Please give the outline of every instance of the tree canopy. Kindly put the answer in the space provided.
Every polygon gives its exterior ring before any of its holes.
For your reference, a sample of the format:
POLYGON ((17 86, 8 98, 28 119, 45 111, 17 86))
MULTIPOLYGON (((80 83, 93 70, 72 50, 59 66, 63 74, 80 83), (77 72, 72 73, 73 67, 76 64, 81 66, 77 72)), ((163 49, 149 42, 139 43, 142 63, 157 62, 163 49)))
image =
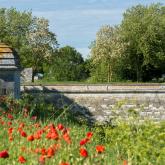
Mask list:
POLYGON ((161 64, 163 64, 165 60, 165 8, 159 4, 155 4, 157 5, 144 6, 140 5, 133 7, 125 12, 123 16, 124 16, 121 26, 121 34, 123 35, 125 42, 129 42, 129 46, 127 46, 127 57, 128 61, 127 62, 129 61, 130 69, 135 70, 137 80, 139 81, 143 80, 143 74, 146 70, 150 70, 150 68, 154 68, 156 69, 161 67, 161 64))
POLYGON ((61 48, 54 54, 56 54, 52 59, 52 63, 50 67, 47 69, 50 71, 46 72, 49 74, 46 76, 50 78, 52 76, 53 79, 57 81, 77 81, 82 80, 86 78, 88 74, 87 70, 85 68, 85 64, 81 54, 74 49, 74 48, 70 46, 66 46, 61 48))
POLYGON ((91 49, 91 56, 92 62, 97 61, 99 65, 93 65, 92 72, 92 76, 99 77, 100 75, 103 76, 102 81, 112 81, 113 73, 117 73, 120 79, 128 79, 140 81, 148 81, 155 77, 159 77, 163 73, 165 73, 165 10, 165 6, 158 4, 153 4, 148 6, 138 5, 131 8, 127 10, 123 15, 123 19, 121 24, 117 27, 104 26, 100 28, 100 29, 96 35, 96 39, 91 49), (106 72, 109 74, 108 78, 105 78, 107 74, 105 74, 106 72), (99 72, 104 74, 98 74, 99 72), (100 71, 103 69, 105 71, 100 71))
POLYGON ((39 18, 32 16, 32 12, 28 12, 26 11, 22 12, 17 10, 14 8, 6 9, 1 7, 0 12, 0 41, 10 45, 11 46, 17 50, 19 54, 22 66, 23 67, 32 67, 34 72, 36 72, 43 69, 43 64, 48 61, 53 54, 52 51, 57 48, 58 44, 57 45, 56 35, 49 30, 49 21, 44 18, 39 18))

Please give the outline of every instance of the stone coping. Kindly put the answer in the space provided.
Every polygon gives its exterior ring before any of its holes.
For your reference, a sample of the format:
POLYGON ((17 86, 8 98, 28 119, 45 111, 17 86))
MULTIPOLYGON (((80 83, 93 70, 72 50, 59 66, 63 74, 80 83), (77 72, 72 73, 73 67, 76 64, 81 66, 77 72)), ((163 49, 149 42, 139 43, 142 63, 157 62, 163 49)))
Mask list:
POLYGON ((154 84, 146 85, 100 85, 102 84, 92 85, 87 84, 85 85, 73 85, 67 84, 69 85, 22 85, 21 87, 21 91, 24 92, 35 92, 54 93, 165 93, 165 85, 152 85, 154 84))

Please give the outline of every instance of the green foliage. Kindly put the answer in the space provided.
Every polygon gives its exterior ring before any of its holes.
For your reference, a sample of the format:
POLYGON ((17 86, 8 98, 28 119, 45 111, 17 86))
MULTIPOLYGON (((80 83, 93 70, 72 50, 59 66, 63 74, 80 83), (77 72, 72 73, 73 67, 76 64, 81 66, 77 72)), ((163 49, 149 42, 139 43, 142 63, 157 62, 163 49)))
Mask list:
POLYGON ((88 70, 86 66, 85 68, 86 62, 85 64, 81 54, 74 49, 73 47, 67 46, 65 47, 63 47, 58 50, 52 59, 52 61, 51 66, 47 68, 49 70, 45 71, 48 73, 47 76, 50 79, 48 80, 52 79, 55 81, 78 81, 86 79, 88 76, 88 70))
POLYGON ((108 26, 104 26, 97 32, 96 36, 96 40, 91 46, 91 60, 93 67, 91 70, 91 76, 94 81, 105 82, 110 82, 115 80, 117 74, 116 73, 116 68, 118 67, 119 59, 122 57, 120 57, 124 49, 124 46, 118 32, 118 28, 116 26, 115 28, 108 26))
POLYGON ((91 70, 91 74, 92 78, 96 81, 105 82, 120 80, 144 81, 148 81, 154 78, 161 77, 161 74, 165 73, 165 23, 165 7, 159 4, 153 4, 148 6, 138 5, 127 10, 123 15, 123 19, 121 24, 117 27, 104 26, 100 28, 100 29, 96 35, 96 40, 92 43, 91 50, 91 57, 93 66, 91 70))
POLYGON ((31 12, 25 12, 27 11, 22 12, 17 10, 14 8, 6 9, 1 7, 0 12, 0 41, 10 45, 11 46, 18 52, 21 61, 22 67, 32 67, 34 72, 41 71, 43 70, 43 64, 48 62, 53 53, 52 53, 55 48, 56 50, 57 44, 56 35, 49 31, 49 24, 47 19, 41 18, 33 17, 31 12))
POLYGON ((145 122, 141 124, 136 123, 134 124, 132 123, 130 124, 122 122, 121 123, 113 128, 108 127, 104 127, 104 129, 105 143, 116 153, 118 158, 120 159, 124 159, 128 160, 129 164, 136 165, 145 165, 154 164, 161 165, 165 163, 165 159, 164 158, 165 152, 164 148, 165 146, 164 142, 165 138, 164 134, 165 128, 165 123, 160 123, 158 124, 150 122, 145 122))
MULTIPOLYGON (((117 122, 115 125, 96 125, 91 128, 84 124, 82 125, 72 121, 71 118, 65 110, 59 110, 49 104, 44 102, 41 98, 28 95, 24 95, 22 99, 17 101, 3 97, 0 98, 0 130, 0 137, 2 145, 0 147, 0 151, 1 151, 7 148, 10 155, 10 157, 5 159, 0 158, 0 164, 17 164, 18 160, 18 156, 23 155, 27 160, 27 164, 38 164, 39 155, 31 151, 37 148, 47 147, 53 144, 56 144, 60 142, 60 148, 53 157, 46 160, 45 164, 58 164, 62 161, 66 161, 71 164, 84 164, 89 165, 93 164, 104 165, 117 165, 122 164, 124 160, 128 161, 128 165, 161 165, 165 164, 165 122, 155 123, 147 120, 140 123, 136 117, 130 120, 117 122), (26 138, 19 136, 18 129, 20 123, 24 123, 24 126, 23 130, 29 135, 36 133, 35 125, 38 124, 40 125, 39 129, 42 130, 50 123, 55 125, 60 122, 69 128, 69 133, 72 140, 72 145, 67 145, 64 141, 58 140, 46 140, 43 135, 41 140, 36 140, 32 142, 28 142, 26 138), (93 136, 90 142, 84 146, 88 151, 88 158, 81 158, 79 154, 80 140, 83 139, 88 131, 93 132, 93 136), (96 151, 95 146, 99 144, 105 146, 105 152, 98 154, 96 151), (7 132, 9 127, 13 128, 13 141, 9 141, 7 132), (12 114, 14 118, 11 120, 6 118, 8 113, 12 114), (35 115, 37 115, 37 121, 35 122, 30 118, 35 115), (27 118, 24 115, 25 111, 31 114, 27 118), (6 124, 12 121, 12 126, 6 124), (22 150, 23 146, 26 150, 22 150)), ((123 100, 116 105, 119 107, 124 104, 123 100)))
POLYGON ((165 70, 161 67, 164 65, 165 61, 165 31, 163 30, 165 27, 165 22, 164 20, 165 16, 164 7, 158 4, 153 4, 149 6, 144 6, 140 5, 133 7, 129 9, 124 13, 124 17, 122 23, 120 27, 121 28, 121 32, 124 41, 129 43, 126 50, 125 55, 126 60, 125 61, 126 67, 128 72, 132 72, 137 75, 136 76, 137 81, 142 81, 153 78, 153 76, 155 76, 154 70, 160 71, 159 72, 160 76, 165 70), (154 72, 151 74, 147 77, 147 73, 149 73, 150 72, 154 72))

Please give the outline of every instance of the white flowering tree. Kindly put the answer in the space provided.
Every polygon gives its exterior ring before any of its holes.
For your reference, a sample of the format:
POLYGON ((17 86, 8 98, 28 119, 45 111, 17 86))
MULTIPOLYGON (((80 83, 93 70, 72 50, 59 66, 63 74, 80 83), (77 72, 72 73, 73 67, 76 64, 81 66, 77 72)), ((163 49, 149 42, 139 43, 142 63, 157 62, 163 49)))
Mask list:
POLYGON ((118 28, 116 26, 115 28, 108 25, 104 26, 103 25, 99 31, 98 31, 96 35, 96 39, 91 49, 91 56, 93 65, 95 65, 101 63, 101 61, 103 61, 106 68, 105 70, 107 71, 107 78, 106 78, 108 82, 111 82, 113 77, 114 69, 124 50, 125 45, 124 45, 118 32, 118 28))

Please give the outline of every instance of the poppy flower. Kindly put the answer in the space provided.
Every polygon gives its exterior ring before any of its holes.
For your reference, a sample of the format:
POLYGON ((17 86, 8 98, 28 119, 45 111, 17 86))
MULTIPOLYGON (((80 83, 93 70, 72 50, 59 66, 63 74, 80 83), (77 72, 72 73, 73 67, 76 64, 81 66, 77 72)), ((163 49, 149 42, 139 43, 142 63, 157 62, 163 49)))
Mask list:
POLYGON ((48 148, 47 152, 47 156, 48 158, 52 157, 55 153, 52 147, 48 148))
POLYGON ((86 149, 84 148, 80 148, 80 155, 83 157, 88 157, 88 153, 86 149))
POLYGON ((26 160, 23 156, 19 156, 18 160, 20 164, 21 163, 25 163, 26 161, 26 160))
POLYGON ((89 138, 90 140, 93 135, 93 133, 92 132, 88 132, 86 136, 87 136, 88 140, 89 138))
POLYGON ((10 114, 8 114, 7 117, 8 119, 13 120, 13 116, 10 114))
POLYGON ((80 142, 80 145, 84 145, 90 140, 88 138, 84 138, 86 139, 82 139, 80 142))
POLYGON ((105 151, 105 147, 102 145, 97 145, 96 147, 96 151, 99 153, 101 153, 105 151))
POLYGON ((31 135, 27 137, 28 142, 29 141, 33 141, 34 139, 33 135, 31 135))
POLYGON ((57 125, 57 127, 59 130, 63 130, 64 128, 64 127, 61 123, 57 125))
POLYGON ((39 163, 41 164, 45 164, 45 156, 41 155, 39 158, 39 163))
POLYGON ((124 160, 123 163, 123 165, 128 165, 128 161, 126 160, 124 160))
POLYGON ((22 131, 20 133, 22 137, 27 137, 27 136, 26 132, 22 131))
POLYGON ((9 156, 8 152, 5 150, 3 151, 1 151, 0 154, 0 158, 8 158, 9 156))
POLYGON ((46 149, 44 147, 43 149, 42 147, 41 152, 42 155, 46 155, 47 153, 46 149))
POLYGON ((58 137, 58 133, 54 132, 52 132, 51 135, 51 139, 56 139, 57 141, 58 137))
POLYGON ((11 135, 13 131, 13 128, 9 128, 8 130, 8 134, 11 135))
POLYGON ((9 122, 7 123, 9 127, 10 126, 12 125, 12 122, 9 122))
POLYGON ((63 139, 69 144, 71 144, 71 139, 68 133, 66 133, 63 135, 63 139))
POLYGON ((9 141, 13 141, 13 137, 11 136, 9 136, 9 141))
POLYGON ((63 162, 58 165, 69 165, 69 163, 65 162, 63 162))

